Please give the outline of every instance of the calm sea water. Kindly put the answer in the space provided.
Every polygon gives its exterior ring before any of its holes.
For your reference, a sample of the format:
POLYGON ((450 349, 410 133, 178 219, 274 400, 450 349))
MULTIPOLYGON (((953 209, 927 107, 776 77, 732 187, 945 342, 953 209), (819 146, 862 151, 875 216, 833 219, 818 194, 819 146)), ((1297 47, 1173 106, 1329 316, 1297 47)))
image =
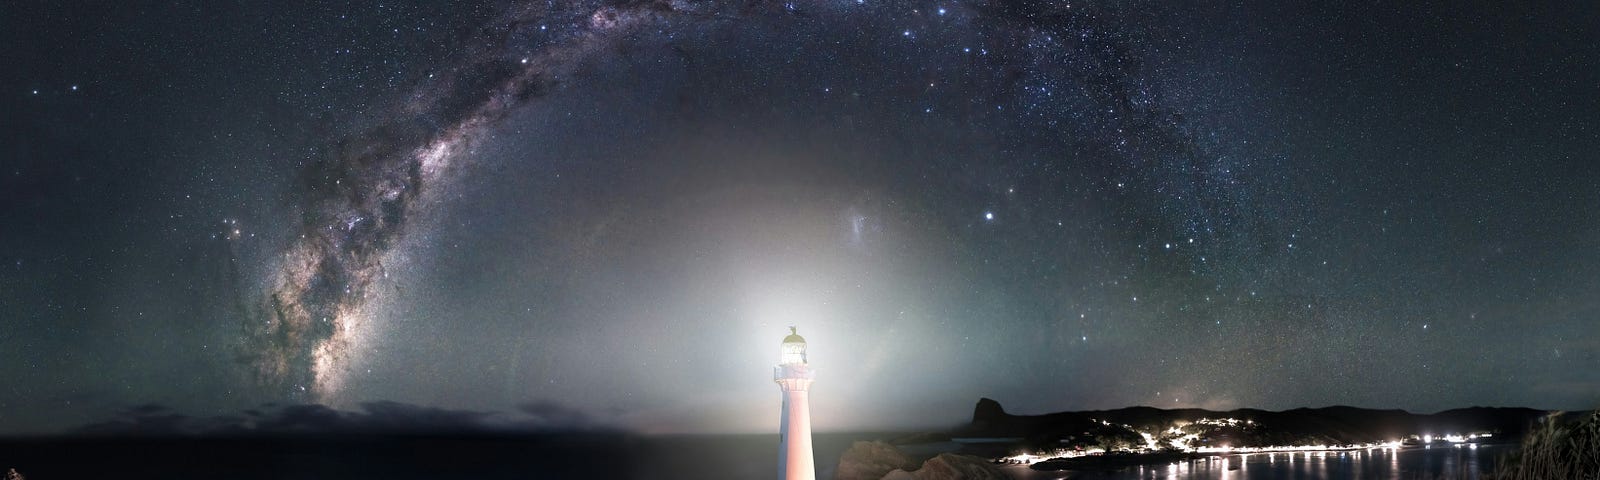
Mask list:
MULTIPOLYGON (((1476 448, 1439 447, 1424 449, 1280 453, 1221 456, 1163 465, 1132 467, 1117 472, 1038 472, 1021 466, 1003 468, 1007 473, 1020 480, 1077 478, 1114 480, 1135 479, 1226 479, 1230 480, 1283 479, 1323 480, 1350 479, 1383 479, 1400 480, 1450 478, 1478 479, 1480 473, 1492 470, 1495 461, 1516 446, 1491 446, 1476 448)), ((644 443, 643 470, 633 473, 662 478, 751 479, 776 478, 777 435, 657 437, 644 443)), ((840 457, 853 441, 889 438, 893 436, 867 434, 817 434, 814 439, 819 479, 830 479, 840 457)))
POLYGON ((1491 471, 1499 457, 1517 448, 1513 446, 1484 446, 1475 449, 1450 447, 1400 450, 1365 450, 1321 452, 1275 453, 1220 456, 1163 465, 1132 467, 1115 472, 1037 472, 1025 467, 1010 467, 1005 470, 1015 478, 1028 480, 1069 478, 1121 480, 1128 479, 1181 479, 1214 480, 1296 479, 1311 480, 1367 479, 1409 480, 1418 479, 1479 479, 1482 472, 1491 471))
MULTIPOLYGON (((350 480, 523 479, 611 478, 733 480, 777 478, 778 435, 758 435, 656 436, 437 437, 371 436, 212 439, 207 438, 0 439, 0 469, 15 468, 31 479, 67 478, 280 480, 337 478, 350 480)), ((1037 472, 1024 467, 1005 467, 1005 471, 1018 480, 1073 478, 1114 479, 1398 479, 1475 478, 1514 446, 1473 449, 1443 448, 1394 451, 1367 451, 1255 454, 1207 458, 1164 465, 1133 467, 1114 472, 1037 472)), ((831 479, 841 456, 855 440, 892 439, 898 435, 865 433, 821 434, 813 436, 819 479, 831 479)), ((951 443, 902 448, 923 458, 960 446, 951 443)))
MULTIPOLYGON (((779 439, 777 434, 758 435, 652 436, 640 445, 640 478, 692 478, 712 480, 727 479, 776 479, 779 439)), ((855 441, 895 438, 890 434, 860 433, 818 433, 813 435, 813 448, 819 479, 831 479, 841 456, 855 441)))

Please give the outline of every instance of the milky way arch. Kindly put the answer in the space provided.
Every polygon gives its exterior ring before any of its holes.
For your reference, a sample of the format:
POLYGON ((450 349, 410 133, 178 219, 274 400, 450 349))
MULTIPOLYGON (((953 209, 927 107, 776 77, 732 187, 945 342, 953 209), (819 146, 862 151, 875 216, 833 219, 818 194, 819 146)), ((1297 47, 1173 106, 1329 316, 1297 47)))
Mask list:
MULTIPOLYGON (((471 160, 465 154, 483 133, 514 110, 539 99, 584 60, 615 51, 616 44, 649 27, 673 27, 672 22, 736 21, 755 15, 806 15, 804 9, 851 2, 762 2, 740 3, 670 0, 551 6, 545 3, 513 8, 480 30, 453 61, 454 67, 419 86, 385 123, 337 141, 331 154, 302 173, 306 196, 299 234, 283 255, 255 314, 247 318, 243 359, 264 389, 301 400, 330 401, 338 394, 354 355, 370 334, 370 306, 378 293, 373 284, 383 277, 382 259, 397 245, 424 194, 448 185, 452 164, 471 160), (564 25, 557 37, 537 34, 550 24, 564 25)), ((1081 52, 1076 81, 1119 119, 1115 127, 1144 133, 1169 130, 1160 116, 1137 104, 1121 45, 1079 10, 1024 2, 977 2, 971 10, 1018 35, 1052 35, 1066 29, 1088 33, 1064 56, 1081 52)), ((1122 167, 1131 172, 1140 166, 1131 162, 1122 167)))
POLYGON ((446 173, 483 131, 505 117, 513 109, 540 97, 577 63, 641 26, 674 17, 717 14, 717 4, 682 2, 641 2, 574 10, 534 6, 513 9, 483 29, 449 72, 419 87, 391 121, 339 141, 331 155, 303 172, 307 196, 300 234, 285 253, 258 315, 248 320, 244 358, 263 387, 292 397, 316 401, 326 400, 340 389, 353 350, 367 335, 368 306, 374 294, 373 284, 382 274, 381 258, 395 246, 423 195, 446 180, 446 173), (573 15, 580 27, 568 37, 541 47, 518 44, 535 22, 573 15))

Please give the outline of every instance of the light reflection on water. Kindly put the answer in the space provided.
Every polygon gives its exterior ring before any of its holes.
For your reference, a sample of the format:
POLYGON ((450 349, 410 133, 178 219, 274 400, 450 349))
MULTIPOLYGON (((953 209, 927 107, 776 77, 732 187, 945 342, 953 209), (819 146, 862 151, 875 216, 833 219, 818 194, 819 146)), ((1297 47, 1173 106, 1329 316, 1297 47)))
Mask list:
POLYGON ((1438 447, 1423 449, 1390 450, 1382 449, 1340 451, 1261 453, 1216 456, 1168 464, 1132 467, 1116 472, 1077 472, 1067 475, 1062 472, 1035 472, 1022 467, 1007 467, 1007 472, 1016 478, 1032 480, 1039 479, 1080 478, 1118 480, 1128 479, 1219 480, 1296 479, 1312 480, 1358 479, 1384 479, 1401 480, 1445 478, 1478 479, 1483 472, 1490 471, 1498 458, 1511 451, 1516 446, 1484 446, 1480 448, 1456 447, 1438 447))
MULTIPOLYGON (((1005 466, 1001 469, 1017 480, 1078 479, 1127 480, 1134 479, 1260 480, 1265 479, 1326 480, 1360 479, 1431 480, 1442 478, 1477 480, 1482 472, 1491 470, 1498 458, 1515 449, 1515 445, 1481 447, 1477 449, 1442 446, 1427 449, 1276 452, 1222 455, 1168 464, 1128 468, 1113 472, 1039 472, 1024 466, 1005 466)), ((622 478, 693 478, 705 480, 776 479, 777 436, 773 434, 755 435, 719 435, 651 438, 637 445, 622 478)), ((819 480, 832 478, 841 456, 853 441, 900 437, 895 434, 845 433, 820 433, 813 436, 819 480)), ((961 446, 954 443, 898 446, 904 451, 922 459, 961 446)))

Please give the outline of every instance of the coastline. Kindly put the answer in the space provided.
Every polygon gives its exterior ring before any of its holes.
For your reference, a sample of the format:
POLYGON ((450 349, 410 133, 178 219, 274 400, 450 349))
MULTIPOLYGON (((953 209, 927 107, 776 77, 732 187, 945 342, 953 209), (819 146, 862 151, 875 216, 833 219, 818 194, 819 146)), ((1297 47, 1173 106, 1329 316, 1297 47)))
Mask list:
POLYGON ((1493 443, 1474 448, 1443 448, 1411 447, 1395 449, 1341 449, 1305 451, 1230 453, 1225 452, 1118 455, 1125 458, 1110 462, 1099 459, 1072 463, 1060 469, 1037 469, 1027 464, 1000 464, 999 470, 1014 480, 1032 480, 1078 478, 1098 478, 1111 479, 1156 477, 1197 478, 1214 478, 1218 475, 1241 475, 1246 472, 1262 469, 1278 472, 1293 470, 1315 479, 1334 478, 1392 477, 1397 474, 1415 474, 1424 477, 1460 473, 1462 478, 1476 478, 1518 447, 1518 443, 1493 443))

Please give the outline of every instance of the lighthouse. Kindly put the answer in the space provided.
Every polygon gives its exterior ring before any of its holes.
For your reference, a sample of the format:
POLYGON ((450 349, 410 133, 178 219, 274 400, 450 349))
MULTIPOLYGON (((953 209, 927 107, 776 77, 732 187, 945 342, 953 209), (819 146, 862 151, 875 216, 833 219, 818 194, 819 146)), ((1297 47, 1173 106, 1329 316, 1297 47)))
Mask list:
POLYGON ((815 480, 815 468, 812 449, 808 394, 809 388, 814 378, 814 373, 807 363, 805 339, 797 334, 795 327, 791 326, 789 335, 783 339, 780 361, 774 368, 774 380, 780 387, 782 395, 779 460, 779 479, 784 480, 815 480))

